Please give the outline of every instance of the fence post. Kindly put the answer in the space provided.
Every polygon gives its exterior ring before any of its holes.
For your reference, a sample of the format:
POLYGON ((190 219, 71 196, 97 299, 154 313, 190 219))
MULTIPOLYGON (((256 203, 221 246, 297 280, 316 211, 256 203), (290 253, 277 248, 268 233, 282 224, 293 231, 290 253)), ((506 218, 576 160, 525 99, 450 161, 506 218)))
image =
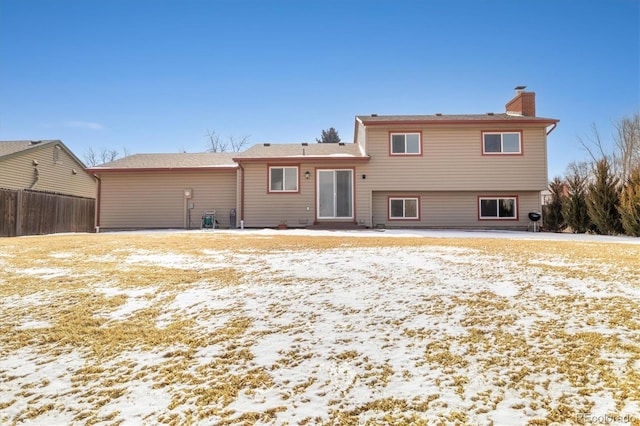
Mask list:
POLYGON ((16 193, 16 199, 15 222, 15 231, 14 236, 22 236, 22 207, 23 191, 19 189, 16 193))

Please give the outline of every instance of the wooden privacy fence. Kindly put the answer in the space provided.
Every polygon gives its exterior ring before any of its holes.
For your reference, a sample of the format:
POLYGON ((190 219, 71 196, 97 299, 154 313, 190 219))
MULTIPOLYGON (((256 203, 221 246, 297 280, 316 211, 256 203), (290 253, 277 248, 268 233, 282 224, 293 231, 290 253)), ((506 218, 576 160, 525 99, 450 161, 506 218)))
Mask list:
POLYGON ((66 232, 93 232, 95 224, 96 199, 27 190, 16 190, 0 189, 0 237, 11 236, 36 235, 66 232))

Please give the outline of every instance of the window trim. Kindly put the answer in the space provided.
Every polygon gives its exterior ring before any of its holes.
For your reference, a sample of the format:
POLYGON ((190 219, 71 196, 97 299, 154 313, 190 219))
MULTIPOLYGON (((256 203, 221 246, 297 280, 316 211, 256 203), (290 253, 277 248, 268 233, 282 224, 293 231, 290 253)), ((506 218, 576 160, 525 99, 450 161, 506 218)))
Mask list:
POLYGON ((388 195, 387 198, 387 219, 390 221, 421 221, 421 197, 417 195, 388 195), (396 217, 392 216, 391 208, 391 204, 392 200, 403 200, 403 214, 405 210, 405 206, 404 201, 409 200, 415 200, 417 204, 417 217, 396 217))
POLYGON ((418 131, 389 131, 388 138, 388 152, 390 156, 423 156, 423 136, 422 131, 416 130, 418 131), (419 140, 418 146, 419 150, 418 153, 406 153, 406 135, 411 135, 413 134, 418 135, 419 140), (393 148, 392 139, 393 135, 405 135, 405 153, 394 153, 393 148))
POLYGON ((481 133, 481 149, 482 155, 486 155, 491 156, 491 155, 512 156, 520 156, 524 154, 523 134, 523 130, 482 130, 481 133), (519 134, 519 152, 506 152, 502 151, 503 149, 503 143, 504 145, 502 134, 519 134), (487 152, 485 149, 485 142, 484 138, 486 134, 501 134, 501 152, 487 152))
MULTIPOLYGON (((300 191, 300 166, 296 164, 297 165, 267 165, 267 193, 272 194, 298 194, 300 191), (288 190, 284 189, 280 190, 271 190, 271 173, 272 169, 286 169, 291 168, 296 170, 296 190, 288 190)), ((284 178, 285 174, 283 170, 283 189, 285 185, 284 182, 284 178)))
MULTIPOLYGON (((519 200, 517 195, 479 195, 477 198, 477 212, 479 221, 519 221, 519 200), (507 199, 514 200, 515 204, 515 217, 500 217, 482 216, 481 205, 481 200, 496 200, 500 201, 502 199, 507 199)), ((498 213, 499 215, 499 208, 498 213)))

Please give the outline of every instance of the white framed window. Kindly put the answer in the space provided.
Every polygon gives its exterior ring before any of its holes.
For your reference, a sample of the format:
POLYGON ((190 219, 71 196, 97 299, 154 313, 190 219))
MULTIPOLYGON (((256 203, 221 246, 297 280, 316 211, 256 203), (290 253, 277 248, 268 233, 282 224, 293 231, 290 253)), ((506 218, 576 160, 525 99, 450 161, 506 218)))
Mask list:
POLYGON ((269 192, 298 192, 298 167, 269 167, 269 192))
POLYGON ((389 213, 389 219, 400 220, 420 220, 419 207, 419 197, 388 197, 389 213))
POLYGON ((390 132, 390 155, 421 155, 421 133, 417 132, 411 133, 400 133, 390 132))
POLYGON ((478 199, 479 219, 496 220, 518 220, 517 197, 513 196, 509 197, 479 197, 478 199))
POLYGON ((513 132, 482 132, 483 146, 483 154, 521 154, 522 152, 521 132, 517 131, 513 132))

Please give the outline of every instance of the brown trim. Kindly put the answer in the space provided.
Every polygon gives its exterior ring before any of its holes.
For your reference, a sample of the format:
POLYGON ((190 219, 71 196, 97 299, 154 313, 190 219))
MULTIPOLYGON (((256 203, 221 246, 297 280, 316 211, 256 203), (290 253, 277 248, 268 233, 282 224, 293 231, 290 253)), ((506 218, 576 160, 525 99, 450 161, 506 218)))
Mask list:
POLYGON ((387 195, 387 221, 397 221, 401 222, 412 221, 422 221, 421 212, 422 212, 421 205, 421 196, 417 195, 387 195), (417 208, 418 218, 391 218, 391 210, 390 201, 393 199, 400 199, 404 200, 409 199, 417 199, 417 208))
POLYGON ((340 168, 332 167, 315 167, 314 170, 315 177, 314 188, 314 215, 315 219, 314 223, 319 223, 320 220, 331 221, 345 221, 350 220, 357 224, 356 207, 356 198, 357 190, 356 186, 357 182, 356 175, 356 166, 352 167, 344 167, 340 168), (352 170, 352 218, 344 218, 340 217, 336 218, 319 218, 318 191, 319 181, 318 172, 322 170, 328 170, 332 171, 343 170, 352 170))
POLYGON ((244 167, 240 164, 239 163, 239 168, 241 171, 241 192, 240 197, 241 195, 240 202, 240 221, 244 221, 245 196, 245 172, 244 167))
POLYGON ((484 156, 499 156, 497 157, 506 156, 524 156, 524 145, 523 130, 521 129, 507 130, 501 129, 503 130, 481 130, 481 154, 484 156), (484 140, 484 136, 486 133, 491 134, 516 133, 520 133, 520 152, 516 153, 504 152, 485 152, 484 140))
POLYGON ((94 174, 111 173, 121 173, 132 172, 136 173, 141 172, 186 172, 209 171, 233 171, 237 170, 238 166, 222 166, 218 167, 200 167, 178 168, 103 168, 105 169, 97 168, 86 169, 94 174))
POLYGON ((480 119, 472 119, 450 120, 442 119, 444 120, 391 120, 383 121, 379 120, 373 121, 363 121, 364 126, 387 126, 410 125, 453 125, 476 125, 481 124, 485 125, 494 123, 503 124, 544 124, 551 125, 559 122, 559 120, 553 119, 496 119, 492 120, 480 119))
MULTIPOLYGON (((390 130, 388 133, 388 155, 391 157, 419 157, 423 156, 424 149, 423 144, 423 134, 422 130, 413 131, 409 130, 400 131, 396 130, 390 130), (410 134, 419 134, 419 153, 392 153, 392 135, 397 135, 401 134, 405 135, 410 134)), ((406 135, 405 137, 405 150, 406 148, 406 135)))
MULTIPOLYGON (((300 194, 300 164, 281 164, 267 163, 266 171, 267 173, 267 194, 276 194, 280 195, 289 194, 300 194), (271 190, 271 178, 270 180, 271 172, 270 174, 272 168, 293 168, 294 166, 297 170, 297 187, 296 191, 287 191, 289 190, 275 191, 271 190)), ((283 189, 284 187, 284 170, 283 172, 283 189)))
POLYGON ((101 180, 98 176, 94 174, 93 176, 98 182, 97 189, 96 210, 96 218, 95 216, 96 223, 96 227, 100 227, 100 223, 101 195, 101 185, 102 181, 101 180))
POLYGON ((341 156, 332 157, 322 156, 303 156, 298 157, 268 157, 260 158, 262 157, 250 158, 233 158, 238 164, 243 163, 262 163, 266 162, 284 164, 288 165, 291 164, 314 163, 328 163, 351 162, 367 162, 370 160, 370 156, 363 157, 341 156))
POLYGON ((477 213, 478 221, 519 221, 519 208, 520 210, 519 195, 478 195, 476 204, 477 208, 477 213), (481 199, 499 199, 501 198, 515 198, 516 204, 516 214, 515 218, 500 218, 502 217, 491 218, 481 217, 480 204, 481 199))

